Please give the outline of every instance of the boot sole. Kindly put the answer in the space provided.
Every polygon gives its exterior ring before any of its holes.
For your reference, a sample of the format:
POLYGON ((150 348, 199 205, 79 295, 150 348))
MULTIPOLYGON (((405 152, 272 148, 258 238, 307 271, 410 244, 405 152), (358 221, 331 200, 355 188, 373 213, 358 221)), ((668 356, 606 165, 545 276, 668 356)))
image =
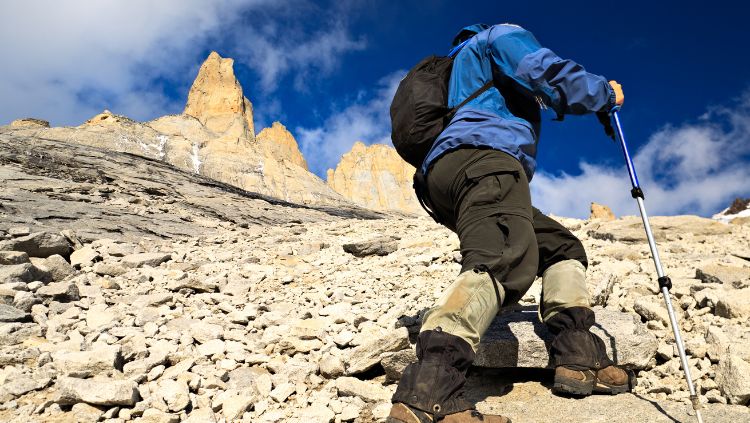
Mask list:
POLYGON ((629 384, 619 385, 611 385, 600 383, 593 387, 591 381, 583 381, 575 379, 562 377, 556 377, 554 383, 552 390, 555 393, 559 393, 573 395, 589 396, 593 393, 614 395, 629 392, 630 388, 629 384))
POLYGON ((593 387, 591 381, 583 381, 575 379, 563 377, 555 377, 554 384, 552 389, 553 393, 586 396, 591 395, 593 391, 593 387))
POLYGON ((609 394, 614 395, 630 391, 629 384, 621 385, 611 385, 599 383, 593 389, 593 393, 598 393, 609 394))

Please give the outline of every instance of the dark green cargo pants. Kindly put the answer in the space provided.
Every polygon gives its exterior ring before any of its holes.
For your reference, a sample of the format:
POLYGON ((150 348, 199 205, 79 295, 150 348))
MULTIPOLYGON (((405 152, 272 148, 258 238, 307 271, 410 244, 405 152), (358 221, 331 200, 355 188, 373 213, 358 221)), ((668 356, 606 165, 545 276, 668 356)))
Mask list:
POLYGON ((570 231, 532 206, 527 178, 521 165, 515 158, 496 150, 466 148, 446 154, 432 166, 423 185, 426 201, 438 221, 458 234, 463 260, 461 274, 423 318, 422 332, 440 327, 445 332, 461 337, 476 349, 480 338, 502 305, 513 304, 522 298, 537 276, 543 277, 540 313, 551 331, 558 335, 551 346, 556 365, 569 365, 591 368, 609 365, 602 342, 587 330, 594 324, 594 316, 589 306, 589 296, 585 281, 585 270, 588 263, 584 247, 570 231))

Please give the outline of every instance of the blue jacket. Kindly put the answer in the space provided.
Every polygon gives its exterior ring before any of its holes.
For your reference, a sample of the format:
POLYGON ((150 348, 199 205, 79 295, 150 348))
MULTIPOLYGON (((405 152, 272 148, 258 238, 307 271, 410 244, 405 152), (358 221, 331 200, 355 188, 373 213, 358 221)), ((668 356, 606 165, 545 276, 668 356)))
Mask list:
POLYGON ((570 60, 562 59, 550 50, 541 46, 530 32, 516 25, 504 24, 491 26, 478 24, 463 29, 456 38, 467 33, 477 33, 460 47, 455 57, 448 89, 449 107, 455 107, 490 80, 494 81, 494 86, 458 110, 448 125, 435 141, 422 166, 422 172, 426 175, 431 164, 445 153, 467 146, 498 149, 520 160, 530 181, 536 168, 536 153, 541 124, 540 108, 552 108, 560 118, 565 114, 582 114, 599 111, 607 111, 614 105, 615 95, 606 78, 586 72, 582 66, 570 60))

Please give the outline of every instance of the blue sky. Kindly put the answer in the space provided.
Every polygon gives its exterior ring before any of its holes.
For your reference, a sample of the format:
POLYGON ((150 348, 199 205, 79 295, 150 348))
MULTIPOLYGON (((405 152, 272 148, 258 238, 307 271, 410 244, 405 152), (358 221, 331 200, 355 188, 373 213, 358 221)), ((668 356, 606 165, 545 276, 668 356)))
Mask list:
MULTIPOLYGON (((321 177, 355 141, 389 143, 388 105, 393 91, 403 73, 425 55, 445 53, 455 32, 465 24, 513 22, 531 30, 542 44, 564 57, 574 59, 591 71, 622 82, 627 100, 621 116, 647 197, 646 205, 653 214, 710 214, 719 211, 737 196, 750 196, 750 59, 746 53, 750 30, 744 21, 750 7, 741 2, 645 1, 512 2, 243 0, 89 1, 73 0, 65 2, 39 1, 0 3, 0 54, 4 59, 0 72, 0 125, 27 115, 50 120, 53 125, 77 125, 105 108, 142 121, 181 111, 199 65, 211 50, 235 59, 235 71, 254 107, 257 130, 278 119, 294 133, 312 170, 321 177)), ((533 201, 544 211, 570 216, 585 217, 590 200, 610 204, 618 214, 636 214, 618 146, 603 137, 593 117, 570 117, 560 124, 548 116, 543 128, 538 158, 540 169, 532 184, 533 201)))

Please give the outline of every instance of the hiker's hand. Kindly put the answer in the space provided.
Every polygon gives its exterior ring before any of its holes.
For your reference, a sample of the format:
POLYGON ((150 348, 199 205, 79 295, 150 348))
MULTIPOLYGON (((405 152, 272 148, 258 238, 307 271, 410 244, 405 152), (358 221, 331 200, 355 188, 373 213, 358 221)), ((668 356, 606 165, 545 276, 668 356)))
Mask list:
POLYGON ((615 93, 615 104, 618 106, 622 106, 622 105, 624 101, 624 96, 623 92, 622 87, 617 81, 613 80, 612 79, 609 83, 615 93))

